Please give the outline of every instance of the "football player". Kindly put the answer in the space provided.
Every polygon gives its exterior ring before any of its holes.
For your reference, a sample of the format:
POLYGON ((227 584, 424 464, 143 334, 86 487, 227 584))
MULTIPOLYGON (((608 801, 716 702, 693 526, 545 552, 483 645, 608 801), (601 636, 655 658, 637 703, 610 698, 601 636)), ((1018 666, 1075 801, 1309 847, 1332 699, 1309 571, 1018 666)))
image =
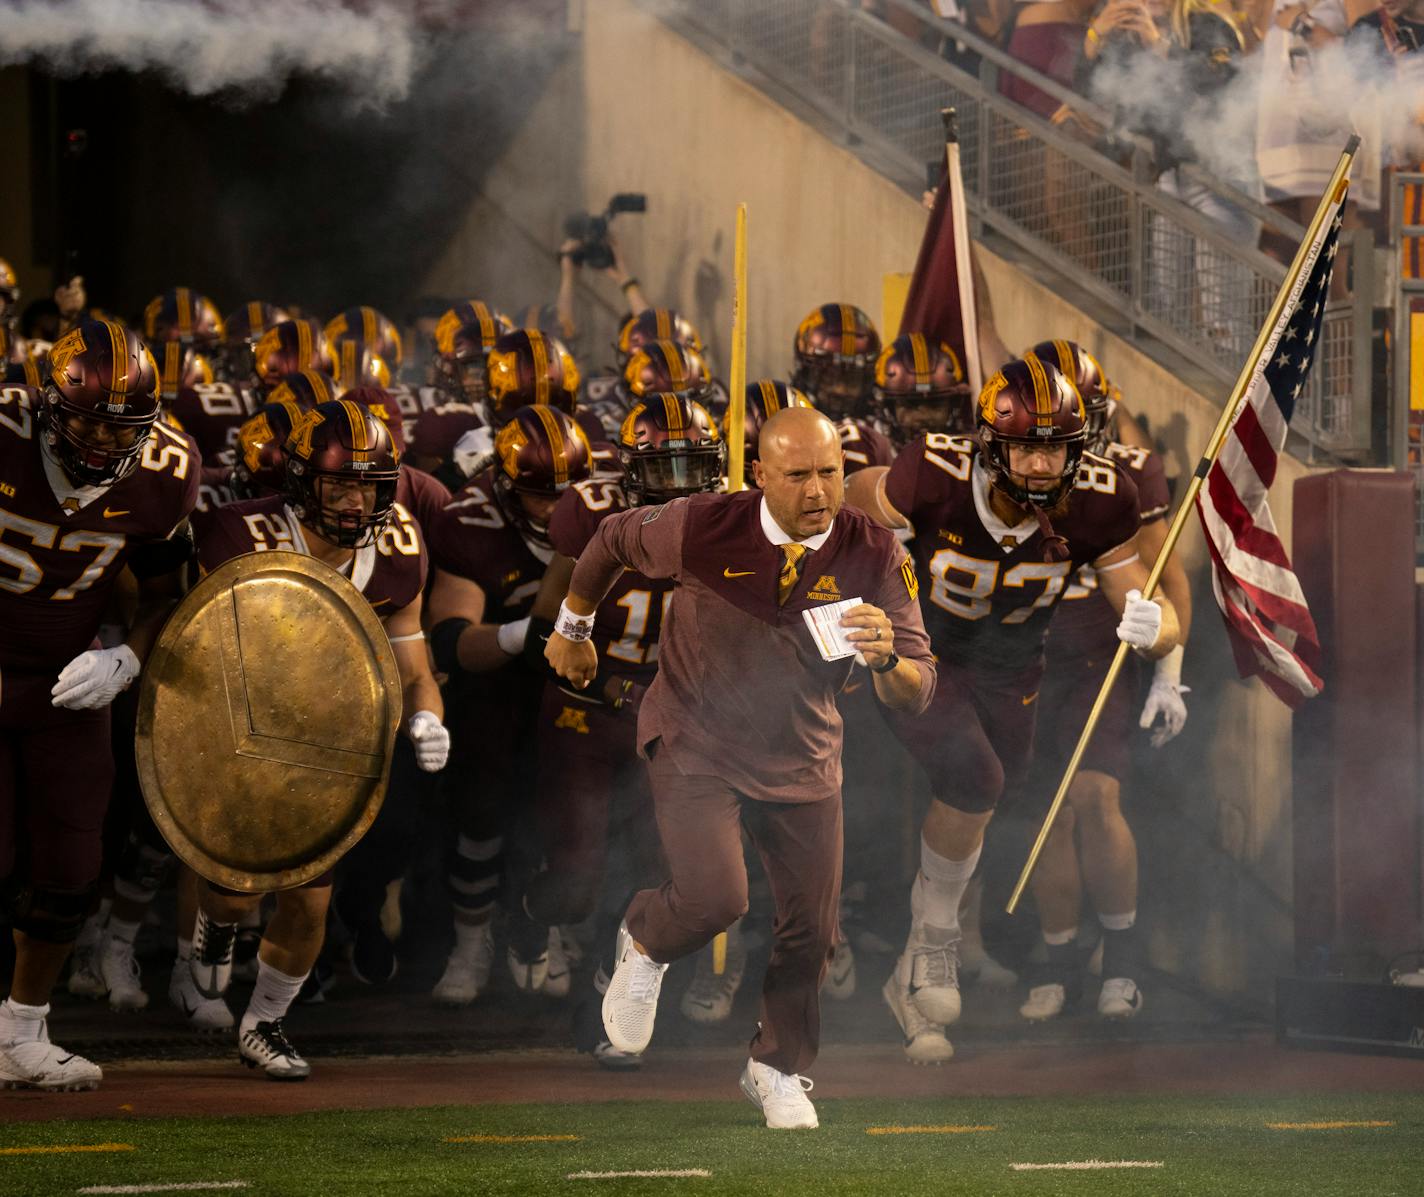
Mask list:
POLYGON ((216 379, 238 388, 251 389, 256 383, 253 353, 258 342, 268 329, 291 318, 284 309, 263 301, 249 301, 223 318, 224 335, 221 346, 215 351, 215 369, 216 379))
MULTIPOLYGON (((430 599, 431 643, 437 670, 446 676, 446 697, 455 736, 455 757, 441 782, 456 816, 458 834, 448 880, 454 909, 455 943, 432 996, 443 1004, 468 1005, 487 984, 493 958, 491 920, 503 873, 506 823, 527 792, 532 736, 545 678, 522 661, 532 605, 553 552, 548 521, 562 493, 590 477, 591 446, 569 414, 544 404, 519 408, 495 436, 495 461, 459 490, 430 535, 438 568, 430 599)), ((528 991, 542 988, 549 968, 546 939, 510 944, 509 963, 517 984, 528 991)))
POLYGON ((444 395, 446 401, 465 403, 478 407, 484 402, 487 379, 487 360, 499 337, 514 331, 514 326, 508 318, 480 300, 469 300, 452 307, 441 316, 435 331, 435 350, 428 382, 444 395))
POLYGON ((888 527, 912 529, 912 549, 925 584, 919 597, 940 669, 938 692, 923 717, 905 718, 887 710, 888 723, 928 775, 933 798, 922 830, 921 865, 911 895, 912 925, 908 943, 882 993, 903 1031, 906 1055, 912 1062, 941 1062, 953 1054, 943 1029, 959 1016, 958 961, 960 901, 975 870, 986 826, 1006 784, 1022 777, 1032 743, 1049 617, 1074 570, 1088 563, 1096 569, 1100 591, 1118 617, 1117 636, 1148 656, 1163 657, 1175 646, 1180 631, 1170 600, 1143 601, 1139 590, 1148 575, 1135 547, 1140 513, 1135 485, 1118 464, 1085 451, 1086 412, 1075 383, 1054 363, 1033 356, 1008 363, 985 383, 976 410, 977 439, 928 432, 903 451, 888 470, 863 471, 851 499, 888 527))
POLYGON ((916 332, 898 337, 882 349, 875 361, 872 391, 879 416, 886 424, 896 444, 905 445, 923 433, 947 433, 962 435, 973 431, 972 401, 959 358, 950 345, 916 332))
POLYGON ((398 375, 404 360, 402 340, 398 329, 392 321, 373 307, 363 306, 344 310, 324 326, 324 335, 335 353, 343 342, 354 342, 367 348, 387 366, 389 372, 388 383, 398 375))
MULTIPOLYGON (((1120 808, 1121 783, 1130 761, 1134 687, 1124 676, 1112 692, 1031 879, 1048 959, 1020 1012, 1032 1022, 1057 1017, 1082 988, 1076 943, 1082 895, 1085 887, 1101 924, 1104 949, 1098 1013, 1107 1018, 1132 1018, 1143 1006, 1137 979, 1143 959, 1136 933, 1137 857, 1134 836, 1120 808)), ((1047 665, 1038 702, 1041 712, 1028 794, 1046 801, 1053 793, 1116 650, 1115 613, 1100 593, 1092 566, 1083 566, 1065 589, 1047 640, 1047 665)), ((1095 358, 1078 344, 1062 340, 1038 344, 1030 352, 1053 363, 1076 382, 1086 409, 1088 451, 1117 464, 1137 486, 1141 523, 1135 542, 1144 564, 1150 568, 1165 542, 1170 496, 1160 457, 1148 450, 1119 444, 1108 439, 1112 388, 1095 358)), ((1158 660, 1140 725, 1147 727, 1162 719, 1151 740, 1157 748, 1179 733, 1187 716, 1180 683, 1183 648, 1190 620, 1190 590, 1179 557, 1169 558, 1161 579, 1162 590, 1175 608, 1181 630, 1180 643, 1158 660)))
POLYGON ((9 999, 0 1004, 0 1085, 50 1089, 95 1088, 102 1076, 97 1065, 48 1041, 49 995, 96 896, 101 860, 101 831, 114 774, 108 705, 139 676, 140 660, 179 592, 179 572, 191 554, 185 523, 197 499, 200 461, 191 439, 160 424, 156 363, 138 335, 110 321, 87 320, 68 332, 51 349, 43 392, 22 386, 0 387, 0 516, 5 528, 4 562, 9 575, 0 586, 0 736, 5 744, 0 784, 0 885, 14 931, 16 963, 9 999), (141 602, 124 644, 92 648, 105 610, 124 571, 136 578, 141 602))
MULTIPOLYGON (((651 579, 627 570, 595 611, 593 633, 602 668, 587 690, 575 691, 559 678, 545 684, 537 734, 539 768, 535 799, 545 867, 528 885, 523 910, 553 939, 559 936, 557 925, 583 922, 597 910, 610 834, 610 816, 616 809, 639 885, 652 882, 658 851, 645 770, 637 755, 636 712, 639 699, 656 672, 663 607, 673 592, 671 579, 651 579)), ((646 396, 626 416, 618 437, 619 478, 596 477, 573 485, 560 499, 550 520, 550 539, 555 551, 532 612, 530 645, 542 665, 544 642, 553 627, 577 558, 605 516, 631 507, 662 504, 680 496, 721 489, 726 448, 708 411, 684 395, 659 393, 646 396)), ((588 1024, 598 1032, 587 1046, 601 1063, 616 1067, 638 1062, 609 1046, 598 1018, 588 1024)), ((597 942, 612 945, 625 901, 617 906, 597 942)), ((605 991, 614 961, 602 960, 594 983, 600 995, 605 991)), ((559 993, 551 970, 544 992, 559 993)))
MULTIPOLYGON (((237 555, 278 549, 306 553, 349 576, 380 616, 389 637, 404 692, 405 733, 413 745, 420 768, 434 773, 443 767, 450 748, 440 693, 430 668, 420 621, 427 562, 425 545, 414 519, 395 501, 400 459, 386 426, 359 405, 337 399, 304 413, 285 441, 286 494, 223 506, 202 527, 198 545, 199 563, 206 572, 237 555)), ((285 1036, 283 1018, 315 962, 322 944, 332 879, 330 871, 301 887, 277 892, 275 911, 259 946, 257 984, 237 1029, 240 1059, 275 1080, 302 1080, 311 1069, 285 1036)), ((187 978, 195 998, 221 999, 231 975, 234 943, 241 918, 263 899, 260 894, 237 893, 209 884, 202 889, 187 978)))
POLYGON ((0 257, 0 324, 13 335, 17 332, 21 291, 16 273, 12 265, 4 259, 0 257))

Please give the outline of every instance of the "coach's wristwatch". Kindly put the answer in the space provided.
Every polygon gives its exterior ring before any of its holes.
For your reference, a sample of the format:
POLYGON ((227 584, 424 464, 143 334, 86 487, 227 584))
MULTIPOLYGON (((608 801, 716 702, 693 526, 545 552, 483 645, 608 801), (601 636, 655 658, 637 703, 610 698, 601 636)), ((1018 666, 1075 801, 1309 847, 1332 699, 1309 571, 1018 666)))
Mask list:
POLYGON ((900 662, 900 658, 893 650, 881 666, 867 666, 872 672, 878 674, 884 674, 889 672, 896 668, 900 662))

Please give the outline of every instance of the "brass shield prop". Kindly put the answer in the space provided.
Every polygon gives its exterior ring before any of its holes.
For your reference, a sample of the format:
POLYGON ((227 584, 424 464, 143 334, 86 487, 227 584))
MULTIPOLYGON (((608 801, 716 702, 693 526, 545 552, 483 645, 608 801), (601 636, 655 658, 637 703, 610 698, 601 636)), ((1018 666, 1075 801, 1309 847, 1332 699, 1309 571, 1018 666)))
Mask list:
POLYGON ((292 888, 321 875, 346 853, 370 827, 383 800, 403 697, 394 656, 381 622, 352 583, 326 565, 298 552, 270 551, 233 558, 202 579, 171 615, 143 671, 135 754, 144 797, 156 825, 177 856, 207 880, 244 893, 292 888))

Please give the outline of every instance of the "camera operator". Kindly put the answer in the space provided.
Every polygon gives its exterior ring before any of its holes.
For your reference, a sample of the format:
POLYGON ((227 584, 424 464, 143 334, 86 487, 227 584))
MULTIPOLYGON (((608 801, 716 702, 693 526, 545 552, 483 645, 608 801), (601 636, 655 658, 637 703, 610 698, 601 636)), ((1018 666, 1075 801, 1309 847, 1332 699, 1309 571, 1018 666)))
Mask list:
MULTIPOLYGON (((584 264, 582 253, 586 243, 579 237, 569 237, 560 245, 559 256, 561 276, 556 308, 561 338, 567 343, 572 343, 578 332, 575 312, 575 290, 580 272, 584 264)), ((600 271, 616 283, 622 295, 622 303, 630 314, 635 316, 650 306, 640 289, 639 280, 627 270, 616 240, 610 235, 605 239, 613 261, 600 271)))

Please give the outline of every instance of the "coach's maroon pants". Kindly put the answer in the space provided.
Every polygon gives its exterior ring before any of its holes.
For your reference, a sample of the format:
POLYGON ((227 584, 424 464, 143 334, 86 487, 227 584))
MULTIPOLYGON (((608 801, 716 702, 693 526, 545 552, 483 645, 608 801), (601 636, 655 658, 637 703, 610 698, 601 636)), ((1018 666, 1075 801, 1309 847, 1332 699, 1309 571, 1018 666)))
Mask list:
POLYGON ((748 887, 740 835, 744 827, 761 858, 775 901, 774 946, 763 987, 760 1027, 751 1044, 751 1057, 790 1075, 808 1069, 818 1053, 820 1030, 819 988, 836 940, 842 856, 842 813, 840 793, 810 803, 786 804, 750 800, 716 776, 682 773, 667 751, 655 748, 649 766, 655 813, 671 879, 658 888, 637 893, 626 917, 631 935, 655 961, 667 963, 698 950, 747 911, 748 887))

